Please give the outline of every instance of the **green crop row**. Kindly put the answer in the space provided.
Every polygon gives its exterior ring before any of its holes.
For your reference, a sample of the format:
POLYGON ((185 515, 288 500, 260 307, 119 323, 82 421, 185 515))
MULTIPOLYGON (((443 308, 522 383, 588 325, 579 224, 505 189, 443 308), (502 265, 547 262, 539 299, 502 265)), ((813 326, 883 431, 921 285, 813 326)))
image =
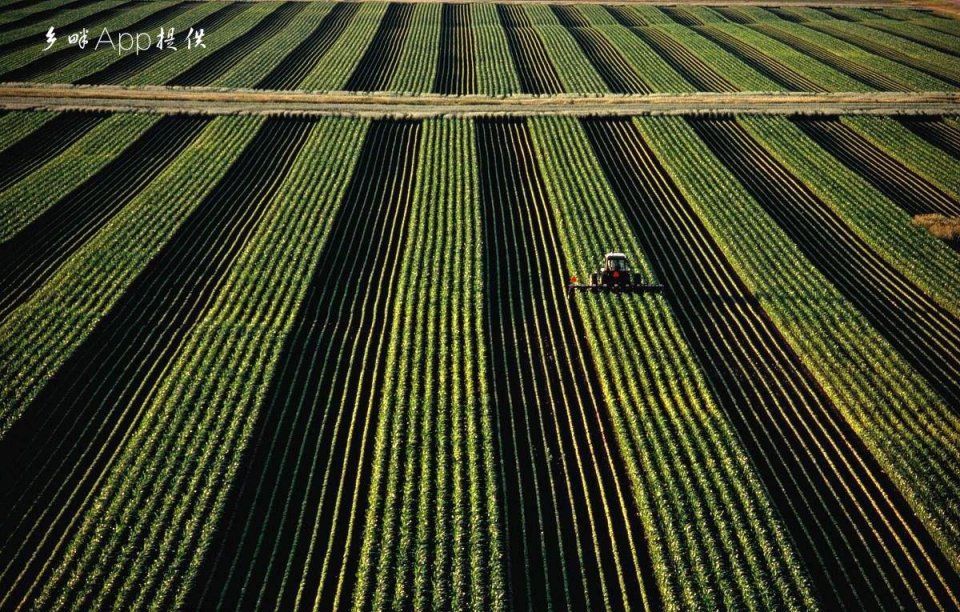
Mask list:
MULTIPOLYGON (((117 50, 108 45, 97 50, 91 49, 83 54, 80 58, 63 69, 48 73, 40 77, 36 81, 51 83, 67 83, 74 82, 101 70, 126 55, 119 54, 117 50)), ((174 44, 178 50, 164 49, 157 49, 159 27, 147 32, 152 38, 152 46, 141 53, 172 54, 180 52, 188 53, 184 38, 190 26, 223 6, 217 2, 206 2, 197 4, 186 11, 173 17, 163 25, 165 35, 173 30, 174 44)), ((111 34, 115 43, 119 43, 118 33, 111 30, 111 34)))
MULTIPOLYGON (((866 13, 869 18, 849 23, 809 7, 784 7, 779 11, 803 20, 808 25, 793 23, 757 6, 730 9, 754 21, 748 28, 735 23, 713 8, 702 6, 674 7, 693 20, 719 29, 766 54, 829 91, 865 91, 870 87, 752 28, 773 28, 769 33, 781 32, 845 57, 851 67, 882 74, 889 88, 922 91, 953 90, 949 84, 926 73, 943 74, 946 79, 960 78, 954 57, 939 50, 956 49, 956 22, 938 17, 917 17, 909 21, 897 21, 866 13), (870 40, 879 53, 873 53, 841 39, 848 35, 870 40), (899 54, 888 60, 880 46, 899 54)), ((641 22, 679 43, 741 91, 782 91, 782 87, 689 26, 679 24, 656 6, 629 6, 620 8, 637 16, 641 22)), ((566 93, 607 94, 606 84, 569 32, 547 5, 516 6, 546 49, 566 93)), ((519 94, 520 85, 495 4, 470 4, 473 51, 480 94, 498 96, 519 94)), ((299 86, 304 90, 334 91, 343 88, 371 43, 386 9, 386 2, 366 3, 299 86)), ((396 70, 387 90, 413 94, 431 91, 438 62, 441 6, 415 6, 396 70)), ((316 1, 211 84, 222 87, 253 87, 313 30, 333 4, 316 1)), ((660 56, 618 22, 604 6, 586 5, 577 8, 627 59, 655 92, 685 92, 693 89, 660 56)), ((173 52, 127 79, 126 85, 160 85, 199 63, 225 45, 256 30, 260 21, 280 5, 274 2, 254 4, 206 37, 206 49, 173 52)), ((37 77, 43 82, 72 82, 105 67, 119 56, 109 48, 90 52, 64 68, 37 77)), ((114 32, 163 5, 137 3, 91 27, 91 33, 107 26, 114 32)), ((0 72, 20 67, 41 56, 44 42, 40 39, 26 48, 0 55, 0 72)), ((170 25, 181 31, 219 7, 206 1, 171 19, 170 25)), ((18 31, 0 35, 0 43, 28 35, 18 31)))
POLYGON ((501 96, 520 92, 520 83, 503 28, 501 27, 495 5, 486 3, 471 4, 474 33, 474 54, 477 65, 477 86, 479 94, 501 96))
POLYGON ((57 113, 45 111, 11 111, 0 115, 0 150, 5 149, 55 117, 57 113))
POLYGON ((955 88, 937 79, 910 67, 866 51, 854 45, 800 24, 783 21, 769 26, 836 54, 863 67, 878 71, 901 84, 908 90, 925 91, 947 91, 955 88))
MULTIPOLYGON (((48 26, 33 24, 19 27, 0 34, 0 45, 29 38, 36 38, 37 43, 35 47, 38 54, 47 46, 45 35, 48 26)), ((125 3, 124 0, 107 0, 99 2, 91 3, 81 7, 59 12, 57 16, 57 23, 72 23, 77 20, 81 20, 102 10, 125 3)), ((38 4, 30 9, 9 12, 0 23, 9 23, 20 17, 24 17, 31 13, 51 8, 56 5, 61 4, 61 0, 50 0, 49 2, 38 4)), ((61 46, 66 40, 59 40, 61 36, 76 33, 75 31, 68 32, 55 29, 59 42, 61 46)), ((90 23, 96 26, 96 21, 90 23)))
POLYGON ((0 193, 0 240, 6 240, 21 230, 38 216, 76 188, 119 155, 159 119, 159 115, 135 113, 118 113, 103 121, 54 158, 0 193))
POLYGON ((856 23, 835 20, 821 23, 816 26, 823 32, 842 40, 849 35, 852 44, 862 46, 869 50, 894 52, 897 59, 901 58, 910 65, 955 80, 960 79, 960 62, 956 57, 906 39, 856 23))
POLYGON ((741 91, 782 91, 783 87, 761 74, 738 58, 720 47, 691 28, 677 24, 655 26, 660 30, 684 46, 741 91))
POLYGON ((372 463, 374 467, 354 603, 355 608, 501 609, 506 608, 499 492, 494 462, 495 444, 492 410, 487 383, 484 332, 479 190, 472 122, 462 120, 430 120, 423 125, 414 199, 399 277, 385 365, 386 380, 372 463), (412 584, 397 578, 412 575, 412 584))
POLYGON ((906 39, 913 40, 931 47, 948 50, 955 54, 960 54, 960 37, 922 27, 918 23, 877 18, 862 24, 874 29, 882 30, 906 39))
POLYGON ((431 91, 436 73, 439 53, 442 5, 431 3, 415 4, 415 6, 409 29, 392 82, 388 89, 403 93, 419 94, 431 91))
MULTIPOLYGON (((117 34, 141 19, 174 4, 173 0, 164 0, 157 2, 138 3, 102 21, 94 22, 87 26, 89 39, 88 45, 79 57, 85 60, 89 57, 117 57, 117 50, 107 45, 95 51, 94 48, 103 30, 108 29, 115 45, 117 41, 117 34)), ((34 35, 37 42, 23 49, 0 56, 0 74, 26 65, 43 57, 46 44, 44 37, 40 35, 34 27, 34 35)), ((57 44, 48 53, 56 53, 70 48, 67 42, 67 35, 76 33, 61 32, 57 36, 57 44)), ((65 81, 58 77, 63 70, 58 70, 41 76, 43 80, 65 81)))
MULTIPOLYGON (((618 363, 618 368, 602 368, 601 386, 644 527, 660 593, 667 608, 676 609, 731 607, 801 608, 814 605, 796 555, 733 428, 713 402, 708 388, 664 298, 651 296, 605 298, 592 296, 576 301, 585 323, 585 334, 599 364, 618 363), (712 592, 710 583, 719 583, 722 592, 712 592), (617 320, 616 330, 608 323, 617 320)), ((616 243, 629 253, 634 267, 650 278, 650 268, 580 126, 573 119, 551 118, 530 121, 564 254, 576 272, 594 267, 597 255, 616 243)))
POLYGON ((304 79, 298 88, 306 90, 335 90, 344 86, 375 35, 386 10, 386 3, 363 3, 360 9, 334 44, 324 55, 312 71, 304 79))
POLYGON ((94 493, 95 499, 60 555, 37 601, 39 605, 88 600, 96 607, 109 604, 102 598, 110 593, 112 604, 142 608, 156 601, 169 601, 180 607, 217 526, 230 487, 250 439, 253 426, 286 335, 304 296, 356 158, 366 125, 365 121, 329 118, 318 121, 299 151, 289 152, 298 156, 256 229, 228 271, 223 287, 190 331, 167 371, 154 387, 142 417, 94 493), (91 584, 103 584, 98 592, 91 591, 91 584), (80 583, 72 577, 85 576, 80 583))
MULTIPOLYGON (((636 124, 751 291, 850 424, 882 464, 956 566, 960 547, 960 532, 956 504, 950 501, 960 492, 960 483, 950 467, 960 461, 960 450, 955 436, 960 420, 927 384, 807 259, 681 118, 636 118, 636 124)), ((882 198, 878 195, 868 201, 873 208, 882 198)), ((810 154, 803 150, 791 154, 796 157, 810 154)))
POLYGON ((924 178, 960 200, 960 161, 915 134, 892 118, 868 116, 842 116, 841 121, 855 130, 878 147, 924 178))
POLYGON ((867 91, 871 88, 825 64, 773 38, 745 26, 733 23, 716 23, 711 26, 745 43, 830 91, 867 91))
POLYGON ((78 250, 30 300, 19 307, 0 326, 0 343, 5 358, 0 363, 0 438, 4 435, 49 379, 88 335, 199 202, 213 187, 252 136, 260 119, 225 117, 214 120, 190 147, 120 211, 101 231, 78 250))
POLYGON ((206 32, 203 41, 204 47, 188 49, 182 48, 132 76, 124 81, 123 85, 154 85, 167 83, 173 78, 200 63, 209 56, 225 46, 238 37, 246 35, 257 27, 260 22, 278 7, 273 3, 252 3, 249 7, 233 17, 216 29, 206 32))
POLYGON ((211 87, 253 87, 271 72, 277 64, 316 28, 332 7, 332 3, 322 2, 311 2, 275 35, 269 38, 252 53, 239 61, 220 77, 211 83, 211 87))

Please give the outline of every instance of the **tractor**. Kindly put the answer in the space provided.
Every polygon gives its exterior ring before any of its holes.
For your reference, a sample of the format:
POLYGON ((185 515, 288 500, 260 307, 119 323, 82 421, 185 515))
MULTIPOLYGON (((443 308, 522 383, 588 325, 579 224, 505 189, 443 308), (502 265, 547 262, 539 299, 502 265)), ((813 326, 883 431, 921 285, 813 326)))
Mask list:
POLYGON ((631 271, 625 254, 617 252, 609 252, 604 257, 603 264, 599 270, 590 274, 590 284, 579 284, 576 277, 572 277, 567 289, 568 296, 577 291, 629 293, 660 293, 664 290, 662 285, 645 283, 643 278, 637 273, 631 271))

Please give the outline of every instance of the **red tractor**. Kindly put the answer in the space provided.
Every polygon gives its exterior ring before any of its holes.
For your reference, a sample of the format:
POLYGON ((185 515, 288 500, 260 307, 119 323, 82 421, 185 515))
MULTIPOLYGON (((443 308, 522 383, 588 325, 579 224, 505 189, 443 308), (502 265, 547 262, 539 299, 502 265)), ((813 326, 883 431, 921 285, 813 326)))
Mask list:
POLYGON ((575 291, 634 293, 660 293, 664 290, 662 285, 645 283, 643 278, 637 273, 630 271, 625 253, 611 252, 604 255, 604 263, 598 271, 590 273, 590 284, 578 284, 576 277, 571 278, 571 282, 567 288, 568 296, 575 291))

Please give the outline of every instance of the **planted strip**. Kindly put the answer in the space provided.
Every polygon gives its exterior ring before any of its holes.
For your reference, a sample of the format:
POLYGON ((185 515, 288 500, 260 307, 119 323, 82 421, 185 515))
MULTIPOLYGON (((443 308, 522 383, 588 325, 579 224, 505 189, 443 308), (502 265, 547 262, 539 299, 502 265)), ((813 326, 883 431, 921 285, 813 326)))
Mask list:
POLYGON ((94 0, 73 0, 64 4, 46 9, 33 12, 22 17, 2 24, 0 24, 0 33, 4 33, 21 27, 32 26, 45 21, 52 17, 69 10, 81 8, 96 1, 94 0))
POLYGON ((406 241, 410 246, 403 257, 385 366, 387 372, 373 459, 374 466, 358 579, 352 602, 354 609, 376 608, 503 609, 507 606, 503 558, 502 504, 496 465, 492 407, 486 382, 487 356, 484 341, 481 216, 473 124, 471 120, 432 120, 424 123, 415 196, 406 241))
POLYGON ((835 211, 792 175, 739 125, 731 120, 692 121, 693 128, 818 269, 928 381, 951 405, 960 406, 960 320, 920 289, 848 227, 835 211))
POLYGON ((700 91, 732 92, 738 90, 735 86, 709 66, 683 45, 655 27, 648 28, 630 28, 633 33, 660 54, 669 65, 700 91))
MULTIPOLYGON (((130 427, 136 423, 151 393, 191 327, 208 307, 249 236, 254 232, 313 123, 305 120, 268 119, 235 163, 128 288, 112 309, 49 381, 26 412, 3 441, 0 451, 9 463, 22 469, 4 473, 4 513, 11 523, 4 529, 4 569, 27 563, 37 574, 5 572, 4 579, 15 579, 17 586, 7 597, 30 599, 40 589, 58 588, 57 580, 44 573, 55 568, 40 568, 31 558, 36 546, 43 544, 42 564, 59 545, 58 540, 84 506, 84 494, 106 468, 130 427)), ((108 597, 114 585, 100 582, 105 567, 99 567, 70 598, 83 608, 90 605, 89 597, 108 597)))
POLYGON ((513 5, 497 4, 496 9, 520 80, 521 92, 532 94, 551 94, 562 93, 563 87, 556 69, 549 57, 545 46, 521 5, 513 5))
POLYGON ((57 113, 49 111, 12 111, 4 110, 0 116, 0 151, 12 145, 23 138, 27 137, 32 132, 38 129, 45 123, 56 117, 57 113))
POLYGON ((559 250, 546 193, 526 125, 516 120, 486 120, 476 123, 486 260, 488 351, 491 356, 489 384, 497 417, 503 484, 512 604, 516 607, 542 609, 547 606, 570 608, 628 606, 645 601, 656 608, 657 592, 649 583, 647 550, 639 543, 643 531, 627 493, 627 480, 622 464, 605 442, 612 429, 592 364, 590 349, 580 337, 582 326, 576 308, 564 297, 563 280, 568 269, 559 250), (537 452, 545 444, 547 452, 537 452))
POLYGON ((651 24, 642 18, 640 14, 628 6, 612 5, 605 5, 604 7, 615 20, 620 24, 629 28, 646 26, 651 24))
POLYGON ((181 608, 222 515, 229 488, 208 486, 210 482, 232 483, 284 338, 309 281, 309 271, 327 236, 332 212, 338 204, 359 148, 354 145, 365 129, 365 121, 324 118, 315 122, 264 216, 233 263, 213 300, 192 327, 139 419, 94 492, 102 503, 91 503, 60 560, 82 552, 86 559, 78 565, 87 580, 102 578, 110 587, 92 595, 92 606, 181 608), (98 523, 111 525, 109 537, 98 540, 99 552, 117 560, 111 567, 102 567, 89 552, 88 528, 98 523), (208 374, 197 378, 197 370, 208 374))
POLYGON ((924 179, 891 157, 837 119, 800 119, 793 122, 807 135, 848 167, 856 172, 887 197, 897 204, 912 216, 929 213, 938 213, 949 216, 960 216, 960 201, 924 179))
POLYGON ((414 12, 410 20, 408 30, 399 52, 398 63, 391 79, 384 89, 391 91, 416 94, 429 92, 435 80, 439 61, 442 9, 442 3, 420 3, 414 5, 414 12))
POLYGON ((824 36, 814 30, 806 29, 799 25, 759 23, 747 26, 778 40, 834 68, 863 83, 882 91, 896 91, 928 89, 938 89, 934 84, 939 82, 908 68, 870 54, 865 54, 855 47, 849 46, 843 49, 843 43, 837 42, 832 43, 825 37, 814 43, 812 37, 800 35, 814 33, 818 36, 824 36), (850 49, 860 52, 853 54, 850 49))
POLYGON ((184 86, 199 86, 208 85, 224 74, 260 45, 279 32, 292 21, 294 17, 306 8, 305 4, 297 2, 285 2, 257 23, 252 32, 235 38, 229 43, 221 47, 190 68, 169 80, 166 84, 184 86))
POLYGON ((611 44, 601 32, 591 27, 589 22, 576 6, 553 5, 552 8, 558 19, 567 29, 603 80, 612 93, 651 93, 651 89, 638 74, 627 59, 611 44))
POLYGON ((919 117, 898 119, 902 124, 913 132, 939 148, 956 159, 960 161, 960 129, 940 119, 931 119, 919 117))
POLYGON ((864 26, 892 34, 902 38, 960 58, 960 37, 950 35, 924 28, 917 24, 885 19, 875 19, 869 21, 861 22, 864 26))
MULTIPOLYGON (((119 84, 156 63, 165 57, 162 51, 151 50, 145 53, 129 54, 111 63, 100 70, 77 80, 77 84, 95 84, 108 85, 119 84)), ((206 34, 215 31, 248 8, 242 3, 230 3, 196 22, 192 27, 196 30, 203 29, 206 34)))
MULTIPOLYGON (((76 32, 84 26, 106 20, 120 12, 129 9, 129 2, 114 2, 95 12, 63 24, 57 23, 56 27, 58 31, 67 32, 76 32)), ((0 53, 5 53, 23 49, 32 45, 37 46, 41 49, 46 46, 45 39, 41 45, 37 32, 24 32, 23 36, 4 41, 0 46, 0 53)))
POLYGON ((440 48, 437 69, 433 86, 433 93, 463 95, 476 93, 477 87, 476 60, 474 54, 474 37, 470 6, 466 4, 443 3, 442 8, 440 38, 440 48))
POLYGON ((792 91, 803 91, 820 92, 828 90, 773 57, 756 49, 750 45, 723 31, 709 26, 696 27, 696 31, 762 74, 792 91))
MULTIPOLYGON (((51 51, 18 68, 12 69, 0 76, 0 80, 7 81, 30 81, 49 74, 63 71, 66 67, 92 52, 89 48, 82 49, 74 45, 55 51, 51 51)), ((125 30, 136 32, 149 30, 157 26, 166 24, 166 20, 170 19, 191 8, 193 3, 183 1, 163 6, 132 23, 122 25, 125 30)), ((102 49, 100 53, 113 53, 113 48, 102 49)), ((153 8, 151 4, 140 4, 139 7, 153 8)), ((137 9, 130 8, 130 12, 137 14, 137 9)))
POLYGON ((198 575, 203 579, 187 599, 187 608, 254 606, 268 602, 285 608, 315 606, 326 610, 350 599, 359 559, 364 513, 373 468, 369 456, 382 400, 384 369, 374 365, 383 358, 392 324, 391 299, 396 286, 413 186, 420 129, 418 122, 384 120, 372 123, 298 311, 295 315, 263 403, 263 415, 249 434, 253 442, 240 470, 239 479, 225 506, 231 513, 198 575))
POLYGON ((947 559, 935 555, 931 567, 930 550, 937 553, 934 543, 914 540, 925 533, 897 490, 846 421, 842 420, 814 376, 790 347, 655 156, 629 120, 597 119, 584 121, 591 143, 656 275, 668 288, 664 295, 711 386, 718 403, 737 430, 773 498, 812 576, 817 598, 829 607, 847 601, 932 605, 951 603, 952 596, 937 572, 949 571, 947 559))
POLYGON ((913 44, 908 41, 898 40, 882 32, 870 32, 867 28, 853 29, 858 26, 841 24, 835 25, 829 22, 807 24, 810 28, 844 41, 868 52, 883 57, 907 67, 921 72, 955 87, 960 86, 960 72, 953 66, 954 62, 953 58, 941 55, 936 50, 910 47, 908 51, 905 47, 913 44))
POLYGON ((359 3, 339 2, 327 14, 317 28, 298 45, 267 75, 255 87, 262 89, 276 89, 285 90, 296 89, 305 77, 310 73, 345 30, 360 8, 359 3))
POLYGON ((25 137, 0 152, 0 192, 55 157, 81 138, 108 116, 106 113, 80 112, 64 112, 47 122, 25 137))
POLYGON ((364 55, 345 84, 344 89, 350 91, 382 91, 387 89, 399 64, 400 54, 406 38, 415 7, 408 3, 390 3, 377 30, 364 55))
POLYGON ((69 256, 99 230, 142 189, 148 184, 182 151, 196 138, 208 120, 204 118, 165 117, 156 123, 109 164, 53 205, 28 225, 0 245, 0 276, 4 289, 0 297, 0 319, 4 318, 15 308, 30 298, 69 256))

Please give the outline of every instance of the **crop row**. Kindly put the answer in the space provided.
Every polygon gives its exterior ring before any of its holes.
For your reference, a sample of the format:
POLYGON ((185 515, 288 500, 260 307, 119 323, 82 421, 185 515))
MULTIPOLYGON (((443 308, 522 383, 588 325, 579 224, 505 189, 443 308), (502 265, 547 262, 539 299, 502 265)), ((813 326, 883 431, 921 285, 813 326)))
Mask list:
POLYGON ((798 7, 782 9, 579 5, 509 5, 429 6, 377 3, 356 7, 341 3, 260 3, 253 5, 167 1, 132 5, 104 3, 101 11, 80 14, 70 26, 81 24, 91 30, 156 30, 161 24, 183 34, 191 27, 205 29, 205 48, 175 51, 153 49, 121 58, 112 47, 95 51, 66 46, 43 52, 44 42, 28 26, 0 34, 0 79, 93 83, 107 83, 329 90, 503 94, 626 93, 701 91, 763 91, 954 90, 960 83, 960 35, 927 28, 928 21, 953 23, 934 16, 903 21, 866 12, 855 15, 798 7), (450 80, 453 68, 466 82, 453 87, 450 80))

